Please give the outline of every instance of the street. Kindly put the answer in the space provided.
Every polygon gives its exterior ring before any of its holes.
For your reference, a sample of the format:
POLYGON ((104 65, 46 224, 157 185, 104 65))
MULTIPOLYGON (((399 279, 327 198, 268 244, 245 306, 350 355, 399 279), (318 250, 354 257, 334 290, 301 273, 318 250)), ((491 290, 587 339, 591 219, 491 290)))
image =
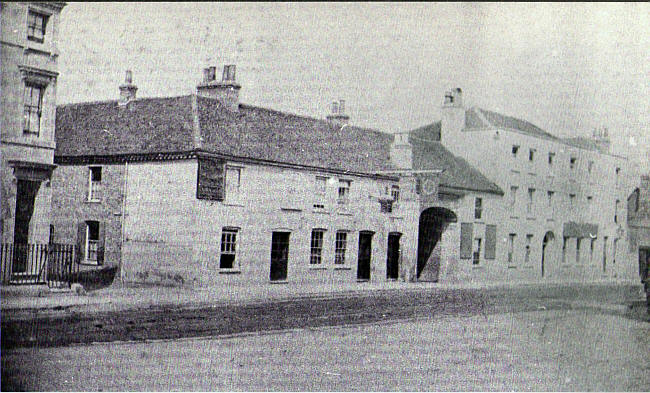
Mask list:
POLYGON ((113 343, 51 348, 24 348, 2 352, 3 387, 33 390, 157 390, 217 390, 221 391, 344 390, 430 390, 555 390, 560 391, 605 390, 647 391, 650 387, 650 323, 591 310, 543 310, 470 316, 450 316, 342 327, 321 327, 221 338, 170 340, 142 343, 113 343))

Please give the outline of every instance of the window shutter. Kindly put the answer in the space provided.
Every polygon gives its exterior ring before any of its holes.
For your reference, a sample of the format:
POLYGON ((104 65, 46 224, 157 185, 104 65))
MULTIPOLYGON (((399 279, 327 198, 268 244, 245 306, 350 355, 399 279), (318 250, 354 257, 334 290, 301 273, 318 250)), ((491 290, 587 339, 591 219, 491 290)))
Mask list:
POLYGON ((99 222, 99 236, 97 250, 97 261, 98 265, 103 265, 104 261, 105 239, 105 226, 104 222, 99 222))
POLYGON ((484 255, 486 260, 491 260, 495 259, 496 255, 496 225, 487 225, 486 227, 485 240, 486 244, 485 245, 485 253, 484 255))
POLYGON ((472 247, 473 227, 473 223, 461 223, 461 228, 460 251, 460 259, 470 259, 472 256, 472 247))
POLYGON ((225 196, 225 186, 224 182, 225 172, 225 161, 221 159, 209 157, 199 157, 198 160, 197 187, 197 199, 224 201, 225 196))
POLYGON ((82 221, 78 223, 77 238, 77 245, 76 262, 81 263, 84 259, 85 248, 86 234, 86 222, 82 221))

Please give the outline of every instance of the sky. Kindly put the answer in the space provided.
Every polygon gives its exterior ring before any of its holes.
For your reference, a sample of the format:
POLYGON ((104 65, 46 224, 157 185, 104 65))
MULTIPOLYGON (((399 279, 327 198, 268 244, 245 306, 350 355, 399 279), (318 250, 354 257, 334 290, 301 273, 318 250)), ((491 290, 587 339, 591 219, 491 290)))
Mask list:
POLYGON ((241 85, 240 102, 324 119, 333 100, 343 99, 352 124, 388 132, 406 131, 438 120, 445 90, 462 87, 465 106, 475 106, 524 119, 558 136, 588 136, 596 127, 607 127, 612 138, 612 152, 629 156, 647 172, 650 168, 650 111, 650 7, 649 3, 581 4, 555 3, 125 3, 68 3, 61 15, 58 44, 60 54, 57 100, 61 103, 117 99, 126 68, 132 70, 139 97, 154 97, 190 94, 195 92, 204 67, 237 64, 237 80, 241 85))

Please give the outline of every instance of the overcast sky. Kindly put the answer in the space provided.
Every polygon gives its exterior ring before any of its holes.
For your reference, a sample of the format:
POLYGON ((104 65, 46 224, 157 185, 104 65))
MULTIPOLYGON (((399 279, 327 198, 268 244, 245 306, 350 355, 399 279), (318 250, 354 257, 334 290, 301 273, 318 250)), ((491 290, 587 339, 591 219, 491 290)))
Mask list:
POLYGON ((615 152, 628 153, 648 169, 650 78, 650 7, 647 3, 625 4, 554 4, 469 3, 365 4, 155 3, 70 3, 63 9, 59 37, 60 61, 57 98, 59 103, 116 99, 126 69, 132 69, 139 97, 183 95, 194 92, 204 66, 236 63, 241 102, 316 117, 325 117, 333 100, 345 98, 352 123, 389 132, 404 131, 439 120, 444 91, 455 86, 463 89, 465 103, 523 118, 556 135, 589 135, 594 127, 607 126, 611 133, 615 152))

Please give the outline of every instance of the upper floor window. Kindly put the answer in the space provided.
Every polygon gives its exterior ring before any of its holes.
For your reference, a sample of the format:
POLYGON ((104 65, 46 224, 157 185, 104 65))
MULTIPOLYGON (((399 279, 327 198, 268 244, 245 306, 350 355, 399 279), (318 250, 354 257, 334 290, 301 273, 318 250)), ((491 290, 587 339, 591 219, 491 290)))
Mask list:
POLYGON ((315 195, 316 195, 315 200, 313 204, 314 209, 324 209, 326 204, 326 200, 327 186, 328 178, 321 176, 316 176, 315 195))
POLYGON ((478 265, 480 261, 480 255, 481 251, 482 239, 480 238, 475 238, 474 241, 473 255, 472 256, 473 265, 478 265))
POLYGON ((24 110, 23 129, 25 133, 27 133, 39 135, 42 111, 42 105, 45 88, 44 86, 26 82, 24 92, 24 110))
POLYGON ((616 180, 615 178, 616 182, 616 187, 620 186, 619 185, 620 170, 621 170, 618 166, 615 170, 616 180))
POLYGON ((517 156, 520 146, 518 145, 513 145, 512 148, 512 156, 515 157, 517 156))
POLYGON ((524 260, 525 263, 529 263, 530 261, 531 248, 533 236, 532 234, 527 234, 526 237, 525 253, 524 260))
POLYGON ((553 203, 553 201, 554 191, 547 191, 548 205, 548 207, 552 207, 553 203))
POLYGON ((571 209, 575 208, 575 204, 576 194, 569 194, 569 204, 571 209))
POLYGON ((236 259, 237 239, 238 229, 234 228, 222 228, 221 244, 220 267, 222 269, 231 269, 235 268, 236 264, 236 259))
POLYGON ((391 190, 391 196, 394 202, 398 202, 399 200, 400 194, 400 190, 398 185, 392 185, 391 190))
POLYGON ((341 204, 346 204, 348 201, 351 183, 351 181, 350 180, 346 180, 341 179, 339 180, 338 197, 338 203, 341 204))
POLYGON ((226 197, 229 198, 233 197, 236 198, 239 196, 240 190, 241 172, 241 168, 237 167, 233 167, 227 166, 226 169, 226 197))
POLYGON ((345 264, 345 258, 347 243, 347 232, 343 231, 337 231, 335 241, 335 264, 345 264))
POLYGON ((570 160, 570 169, 575 169, 577 160, 577 158, 573 157, 571 157, 570 160))
POLYGON ((513 207, 515 206, 516 202, 516 196, 518 188, 517 186, 511 186, 510 189, 510 206, 513 207))
POLYGON ((534 156, 536 149, 531 149, 533 148, 529 149, 529 161, 534 161, 534 156))
POLYGON ((314 229, 312 231, 310 249, 310 264, 315 265, 320 265, 322 262, 322 254, 324 234, 325 230, 321 229, 314 229))
POLYGON ((475 198, 475 206, 474 215, 475 219, 481 219, 482 215, 482 198, 475 198))
POLYGON ((102 171, 102 167, 96 166, 98 167, 89 167, 88 195, 88 201, 101 201, 101 191, 102 171))
POLYGON ((531 188, 529 188, 528 191, 528 198, 527 209, 527 213, 532 213, 533 210, 534 198, 535 189, 531 188))
POLYGON ((27 36, 28 40, 43 43, 45 37, 47 21, 48 21, 48 16, 31 10, 28 13, 27 36))
POLYGON ((507 263, 512 264, 514 260, 514 246, 516 235, 517 234, 511 233, 509 235, 508 244, 508 248, 507 263))
POLYGON ((620 200, 617 199, 615 202, 615 209, 614 222, 617 223, 618 223, 618 214, 619 210, 620 200))
POLYGON ((548 163, 550 167, 553 163, 555 155, 555 153, 551 152, 549 152, 548 157, 548 163))

